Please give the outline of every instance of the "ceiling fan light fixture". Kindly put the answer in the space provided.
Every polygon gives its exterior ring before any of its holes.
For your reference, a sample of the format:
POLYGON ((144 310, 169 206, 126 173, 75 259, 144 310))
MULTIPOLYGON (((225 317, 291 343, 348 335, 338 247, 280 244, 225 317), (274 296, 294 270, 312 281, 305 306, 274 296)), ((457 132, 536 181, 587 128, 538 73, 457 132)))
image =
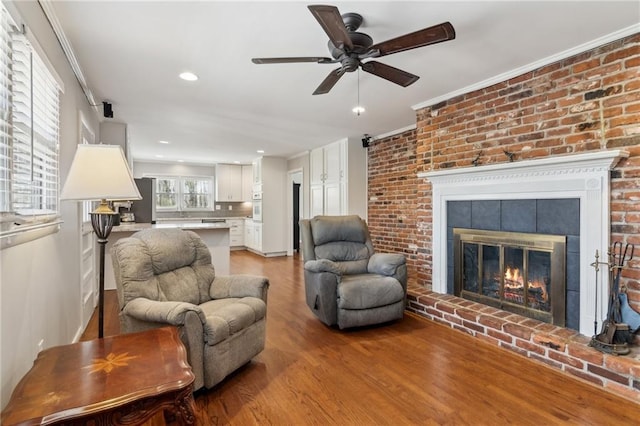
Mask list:
POLYGON ((352 110, 352 112, 359 116, 367 110, 362 106, 360 105, 356 105, 352 110))
POLYGON ((198 80, 198 76, 193 73, 189 72, 183 72, 178 76, 182 79, 186 81, 194 81, 198 80))

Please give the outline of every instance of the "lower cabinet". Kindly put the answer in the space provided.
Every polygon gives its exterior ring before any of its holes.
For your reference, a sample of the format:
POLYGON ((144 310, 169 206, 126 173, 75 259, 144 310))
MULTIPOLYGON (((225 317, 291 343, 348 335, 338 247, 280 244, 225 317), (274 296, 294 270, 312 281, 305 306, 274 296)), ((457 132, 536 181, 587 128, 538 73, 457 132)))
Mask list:
POLYGON ((255 222, 251 219, 246 219, 244 225, 244 243, 247 248, 254 251, 258 252, 262 252, 262 223, 255 222))
POLYGON ((246 245, 245 244, 244 219, 227 219, 226 222, 230 229, 230 246, 232 249, 236 248, 240 248, 246 245))
POLYGON ((246 219, 244 225, 244 243, 247 248, 252 248, 254 244, 254 233, 253 220, 249 219, 246 219))

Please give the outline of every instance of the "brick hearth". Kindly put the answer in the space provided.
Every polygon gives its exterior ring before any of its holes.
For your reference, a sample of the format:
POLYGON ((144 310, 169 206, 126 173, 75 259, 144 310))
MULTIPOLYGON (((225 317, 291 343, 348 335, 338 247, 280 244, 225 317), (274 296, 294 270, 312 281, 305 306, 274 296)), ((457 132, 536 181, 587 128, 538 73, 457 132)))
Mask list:
POLYGON ((586 381, 629 399, 640 402, 640 351, 636 346, 630 355, 618 356, 604 354, 588 346, 590 338, 573 330, 556 326, 494 308, 450 295, 435 293, 414 283, 409 283, 407 311, 408 311, 468 334, 489 343, 511 351, 586 381))

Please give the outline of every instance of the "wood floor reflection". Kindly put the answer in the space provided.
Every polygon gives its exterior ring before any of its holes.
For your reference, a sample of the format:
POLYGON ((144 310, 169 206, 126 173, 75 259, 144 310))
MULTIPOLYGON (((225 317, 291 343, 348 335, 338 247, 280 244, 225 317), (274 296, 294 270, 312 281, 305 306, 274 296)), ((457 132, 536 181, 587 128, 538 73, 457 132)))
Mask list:
MULTIPOLYGON (((261 354, 213 389, 196 392, 198 425, 467 425, 635 424, 640 418, 640 405, 615 396, 593 386, 459 332, 410 314, 400 321, 375 327, 346 331, 326 327, 315 318, 305 304, 302 261, 297 257, 264 258, 244 251, 236 251, 231 254, 231 273, 266 275, 270 280, 266 348, 261 354)), ((116 291, 109 291, 106 300, 105 336, 119 333, 116 291)), ((83 338, 96 337, 96 321, 93 317, 83 338)), ((148 424, 163 424, 158 417, 148 424)))

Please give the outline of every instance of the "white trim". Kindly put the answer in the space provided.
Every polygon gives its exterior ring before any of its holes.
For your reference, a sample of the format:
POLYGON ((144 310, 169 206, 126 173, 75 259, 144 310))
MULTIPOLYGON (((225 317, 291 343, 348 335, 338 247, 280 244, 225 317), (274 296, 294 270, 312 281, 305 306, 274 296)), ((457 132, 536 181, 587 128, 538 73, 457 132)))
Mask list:
POLYGON ((415 130, 417 127, 416 123, 411 125, 388 132, 378 135, 376 135, 374 139, 376 140, 385 138, 403 133, 410 130, 415 130))
POLYGON ((437 97, 428 100, 412 106, 414 110, 425 108, 467 93, 501 83, 531 71, 581 53, 634 34, 640 32, 640 24, 635 24, 591 41, 587 42, 564 51, 547 57, 487 79, 437 97))
MULTIPOLYGON (((418 177, 429 180, 432 184, 432 246, 432 288, 434 292, 447 293, 447 201, 459 200, 555 199, 564 198, 580 198, 580 333, 587 335, 592 334, 594 321, 595 274, 591 265, 596 250, 606 257, 610 242, 610 171, 623 158, 628 157, 628 152, 623 150, 610 150, 492 165, 441 170, 418 173, 418 177)), ((598 289, 599 311, 605 315, 608 296, 608 279, 605 268, 601 268, 598 289)))

